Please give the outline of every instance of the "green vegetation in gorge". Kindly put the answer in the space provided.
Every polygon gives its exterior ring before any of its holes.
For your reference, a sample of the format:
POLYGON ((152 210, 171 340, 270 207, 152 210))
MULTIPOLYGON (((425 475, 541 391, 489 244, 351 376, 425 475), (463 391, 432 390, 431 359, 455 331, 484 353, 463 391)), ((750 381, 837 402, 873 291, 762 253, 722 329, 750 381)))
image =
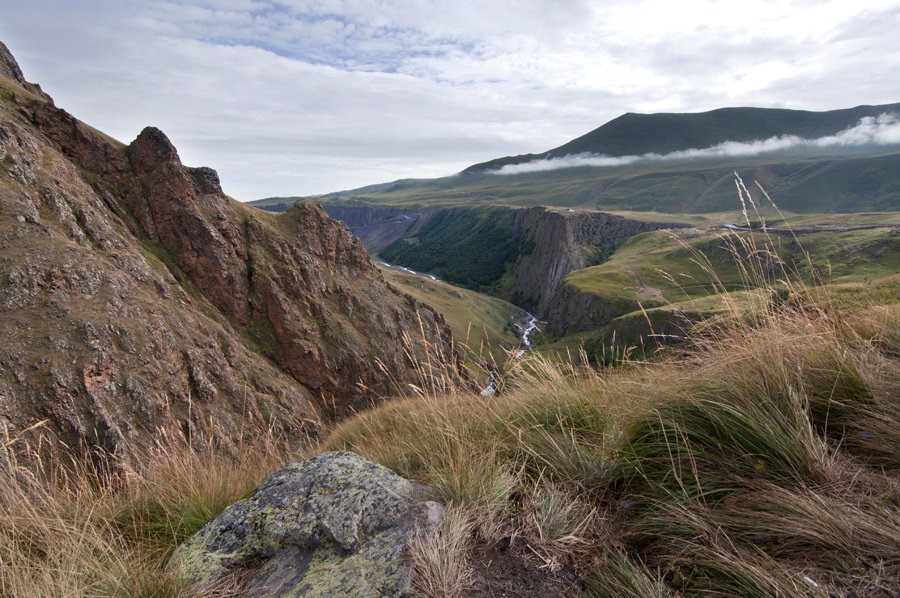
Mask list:
POLYGON ((402 264, 414 270, 431 272, 440 278, 471 289, 485 291, 494 287, 506 271, 507 265, 515 259, 519 250, 519 239, 513 233, 514 211, 502 209, 445 210, 434 217, 413 236, 401 239, 382 249, 380 255, 385 261, 402 264))

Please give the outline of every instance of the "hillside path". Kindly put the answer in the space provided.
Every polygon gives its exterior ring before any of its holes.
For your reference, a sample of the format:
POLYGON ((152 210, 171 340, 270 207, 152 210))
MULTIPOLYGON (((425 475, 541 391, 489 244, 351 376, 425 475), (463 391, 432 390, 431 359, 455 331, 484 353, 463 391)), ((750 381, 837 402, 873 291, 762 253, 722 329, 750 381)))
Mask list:
POLYGON ((647 291, 648 287, 644 283, 639 273, 630 267, 626 265, 622 265, 622 268, 632 274, 635 278, 639 286, 642 291, 647 291))

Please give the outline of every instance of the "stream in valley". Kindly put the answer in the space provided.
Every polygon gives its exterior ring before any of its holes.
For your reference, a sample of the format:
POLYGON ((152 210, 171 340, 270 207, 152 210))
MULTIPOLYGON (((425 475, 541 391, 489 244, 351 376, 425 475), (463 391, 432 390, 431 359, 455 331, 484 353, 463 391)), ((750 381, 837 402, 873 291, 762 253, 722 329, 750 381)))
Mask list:
MULTIPOLYGON (((537 317, 530 313, 524 312, 526 316, 520 324, 517 324, 521 331, 521 340, 514 356, 515 360, 523 357, 525 353, 533 348, 533 344, 531 338, 535 332, 539 332, 538 325, 539 321, 537 317)), ((495 366, 489 362, 485 364, 489 377, 484 388, 481 392, 481 395, 486 397, 495 394, 496 390, 496 380, 497 374, 495 366)), ((378 264, 386 268, 394 269, 412 275, 428 278, 434 281, 444 282, 432 274, 418 272, 402 266, 393 265, 383 261, 379 261, 378 264)))
MULTIPOLYGON (((522 358, 528 350, 532 348, 531 336, 539 329, 537 325, 539 321, 537 317, 525 311, 527 317, 523 324, 518 326, 522 329, 521 339, 519 347, 515 354, 516 359, 522 358)), ((489 362, 486 366, 489 376, 486 386, 481 392, 481 396, 487 397, 496 393, 496 380, 497 374, 495 366, 489 362)))

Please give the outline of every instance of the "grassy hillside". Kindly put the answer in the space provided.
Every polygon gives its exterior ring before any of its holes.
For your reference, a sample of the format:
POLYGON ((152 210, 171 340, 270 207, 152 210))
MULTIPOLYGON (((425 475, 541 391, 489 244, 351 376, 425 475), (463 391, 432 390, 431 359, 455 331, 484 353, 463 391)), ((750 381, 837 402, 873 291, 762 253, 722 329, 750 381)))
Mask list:
POLYGON ((390 284, 443 314, 458 345, 464 345, 462 353, 466 357, 480 355, 498 362, 505 361, 508 351, 517 347, 521 338, 521 332, 518 326, 527 315, 521 309, 502 300, 421 276, 413 275, 391 268, 382 268, 382 273, 390 284))
POLYGON ((719 289, 730 290, 743 289, 746 284, 746 275, 739 264, 746 256, 734 254, 735 243, 760 246, 769 238, 773 249, 790 270, 795 270, 811 282, 809 259, 819 276, 831 283, 867 282, 900 272, 900 232, 895 228, 885 228, 839 232, 798 233, 793 236, 732 233, 719 229, 697 232, 686 230, 650 232, 633 237, 604 264, 573 272, 566 282, 583 292, 642 301, 646 304, 680 302, 707 296, 719 289), (737 235, 743 241, 736 241, 731 235, 737 235))
POLYGON ((690 229, 645 233, 628 240, 606 263, 573 272, 566 278, 562 303, 550 316, 549 332, 557 338, 550 351, 584 347, 592 358, 607 359, 611 344, 634 343, 653 334, 656 338, 681 337, 691 323, 757 300, 758 296, 746 291, 761 285, 784 292, 791 287, 789 281, 801 281, 805 284, 866 285, 895 279, 900 269, 900 229, 890 226, 859 230, 810 232, 821 226, 833 226, 837 220, 860 222, 878 220, 883 223, 898 222, 894 213, 847 218, 819 216, 789 219, 797 228, 794 234, 735 233, 718 228, 690 229), (581 306, 576 309, 567 309, 567 305, 581 306))
MULTIPOLYGON (((900 211, 900 154, 895 147, 835 151, 823 147, 814 154, 799 151, 755 157, 702 159, 658 162, 638 162, 624 166, 570 168, 510 175, 478 174, 460 175, 422 181, 397 182, 368 192, 350 192, 318 199, 325 202, 416 208, 442 206, 534 206, 538 205, 616 211, 705 214, 732 210, 734 205, 734 171, 738 172, 743 180, 760 180, 783 210, 802 213, 849 213, 861 211, 900 211)), ((252 203, 258 207, 294 201, 289 198, 272 198, 252 203)))

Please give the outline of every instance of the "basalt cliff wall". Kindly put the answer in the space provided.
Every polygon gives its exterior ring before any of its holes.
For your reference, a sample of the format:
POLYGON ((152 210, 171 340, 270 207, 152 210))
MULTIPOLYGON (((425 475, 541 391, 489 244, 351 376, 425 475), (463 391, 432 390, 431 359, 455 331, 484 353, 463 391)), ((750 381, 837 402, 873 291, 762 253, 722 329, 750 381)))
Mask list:
POLYGON ((678 224, 665 222, 639 221, 603 212, 578 212, 537 207, 519 210, 516 215, 515 231, 523 240, 524 246, 512 268, 513 278, 510 292, 520 303, 533 307, 535 314, 544 319, 559 309, 556 303, 565 298, 557 293, 570 272, 599 264, 608 259, 619 246, 634 235, 654 230, 683 226, 678 224))
POLYGON ((58 107, 37 85, 27 83, 7 48, 0 45, 0 325, 6 342, 0 347, 0 425, 21 448, 41 446, 96 446, 122 454, 167 433, 194 440, 213 436, 228 445, 241 437, 273 430, 289 438, 313 439, 327 423, 372 405, 393 392, 392 382, 418 382, 411 359, 425 359, 424 345, 429 344, 435 364, 452 374, 456 367, 449 330, 440 315, 387 285, 360 242, 316 205, 302 202, 281 215, 266 214, 226 197, 214 169, 185 167, 163 132, 149 127, 126 146, 88 127, 58 107))

